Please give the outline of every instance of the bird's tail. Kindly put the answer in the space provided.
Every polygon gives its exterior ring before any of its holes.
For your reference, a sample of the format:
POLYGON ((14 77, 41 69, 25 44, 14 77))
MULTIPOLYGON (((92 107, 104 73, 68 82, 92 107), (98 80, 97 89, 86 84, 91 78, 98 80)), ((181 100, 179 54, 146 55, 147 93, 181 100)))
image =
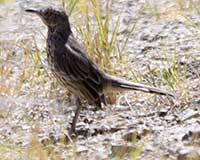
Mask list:
POLYGON ((178 96, 173 93, 166 91, 164 91, 164 90, 149 86, 137 83, 132 82, 118 78, 119 77, 111 76, 109 74, 108 79, 108 85, 109 83, 108 87, 108 89, 110 85, 112 87, 109 89, 123 90, 125 89, 126 91, 127 89, 129 90, 144 91, 142 92, 154 93, 162 95, 170 96, 174 98, 178 98, 176 97, 178 96))

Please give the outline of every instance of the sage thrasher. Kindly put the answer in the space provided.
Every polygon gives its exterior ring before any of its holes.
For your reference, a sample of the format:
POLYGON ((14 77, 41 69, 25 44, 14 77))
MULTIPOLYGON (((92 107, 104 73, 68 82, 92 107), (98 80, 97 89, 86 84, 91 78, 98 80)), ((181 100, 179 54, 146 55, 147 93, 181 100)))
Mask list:
POLYGON ((73 119, 71 128, 71 132, 75 132, 76 124, 81 107, 80 100, 79 98, 84 98, 90 103, 95 105, 101 107, 103 102, 106 106, 105 94, 108 92, 118 90, 116 91, 127 90, 137 90, 145 92, 154 93, 162 95, 166 95, 174 97, 175 95, 172 93, 153 87, 124 80, 114 76, 109 75, 99 68, 91 59, 88 55, 86 51, 76 40, 73 35, 70 25, 69 21, 68 16, 64 11, 59 10, 48 7, 50 8, 37 9, 39 10, 31 9, 26 9, 26 11, 37 14, 48 28, 47 47, 47 60, 53 74, 56 78, 63 86, 67 88, 78 97, 76 103, 77 101, 77 107, 75 115, 73 119))

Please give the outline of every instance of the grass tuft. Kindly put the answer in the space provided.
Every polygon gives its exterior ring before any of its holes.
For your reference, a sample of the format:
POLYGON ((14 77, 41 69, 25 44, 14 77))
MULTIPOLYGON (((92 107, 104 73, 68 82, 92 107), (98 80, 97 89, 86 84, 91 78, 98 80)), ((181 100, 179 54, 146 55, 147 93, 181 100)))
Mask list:
MULTIPOLYGON (((127 26, 126 30, 130 30, 124 39, 124 42, 120 44, 117 39, 117 36, 119 32, 120 23, 121 19, 120 15, 116 21, 116 22, 112 21, 112 16, 110 11, 112 6, 111 1, 107 1, 105 7, 105 13, 102 12, 101 7, 99 1, 95 0, 91 0, 84 3, 83 1, 77 1, 73 0, 68 2, 68 6, 66 10, 72 11, 76 7, 76 11, 80 13, 83 17, 82 16, 83 21, 80 21, 80 16, 79 19, 75 19, 76 29, 81 36, 83 45, 86 49, 91 58, 102 68, 109 73, 114 74, 116 67, 121 63, 125 63, 123 56, 127 43, 131 35, 134 31, 136 23, 127 26)), ((63 4, 66 6, 66 3, 63 4)))
POLYGON ((170 67, 164 69, 160 71, 160 72, 163 82, 167 84, 171 89, 175 90, 176 85, 178 80, 177 65, 177 62, 176 55, 175 53, 171 61, 173 63, 170 66, 170 67))

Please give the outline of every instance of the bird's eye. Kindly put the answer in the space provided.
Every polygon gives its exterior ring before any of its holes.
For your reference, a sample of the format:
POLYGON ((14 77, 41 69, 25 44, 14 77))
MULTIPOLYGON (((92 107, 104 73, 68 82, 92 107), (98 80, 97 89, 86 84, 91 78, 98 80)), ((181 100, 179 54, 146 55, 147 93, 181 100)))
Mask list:
POLYGON ((48 11, 45 13, 46 17, 50 17, 52 14, 52 12, 48 11))

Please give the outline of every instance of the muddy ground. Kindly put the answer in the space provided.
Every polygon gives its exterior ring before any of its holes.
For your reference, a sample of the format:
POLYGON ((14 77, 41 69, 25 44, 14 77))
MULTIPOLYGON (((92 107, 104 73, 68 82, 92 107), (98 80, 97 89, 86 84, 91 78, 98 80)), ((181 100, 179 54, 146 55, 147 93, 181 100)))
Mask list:
MULTIPOLYGON (((0 4, 0 94, 0 153, 3 159, 30 159, 29 155, 39 148, 46 154, 42 156, 56 157, 62 159, 130 159, 136 157, 140 159, 176 159, 183 160, 192 158, 196 160, 200 159, 200 46, 200 32, 195 24, 200 26, 199 9, 200 1, 176 1, 164 0, 160 1, 126 0, 113 1, 111 13, 114 22, 121 16, 120 27, 118 35, 119 42, 123 41, 124 37, 128 32, 127 25, 136 23, 136 27, 129 40, 125 52, 126 62, 124 64, 126 79, 136 76, 140 82, 168 90, 173 90, 164 83, 159 73, 173 64, 173 58, 176 58, 175 66, 177 73, 174 90, 179 96, 180 100, 173 100, 167 97, 137 92, 131 92, 120 95, 116 103, 108 106, 99 111, 95 111, 93 106, 86 107, 82 110, 77 128, 79 135, 73 142, 68 139, 68 130, 75 108, 73 96, 69 99, 69 95, 62 87, 58 86, 48 69, 46 62, 45 43, 46 28, 37 17, 28 15, 23 11, 24 7, 48 5, 41 1, 20 1, 0 4), (33 60, 31 53, 43 54, 40 62, 33 60)), ((75 26, 73 14, 70 18, 74 30, 75 26)), ((58 6, 61 2, 50 1, 58 6)), ((105 2, 101 2, 103 12, 105 2)), ((78 37, 77 32, 73 33, 78 37)))

